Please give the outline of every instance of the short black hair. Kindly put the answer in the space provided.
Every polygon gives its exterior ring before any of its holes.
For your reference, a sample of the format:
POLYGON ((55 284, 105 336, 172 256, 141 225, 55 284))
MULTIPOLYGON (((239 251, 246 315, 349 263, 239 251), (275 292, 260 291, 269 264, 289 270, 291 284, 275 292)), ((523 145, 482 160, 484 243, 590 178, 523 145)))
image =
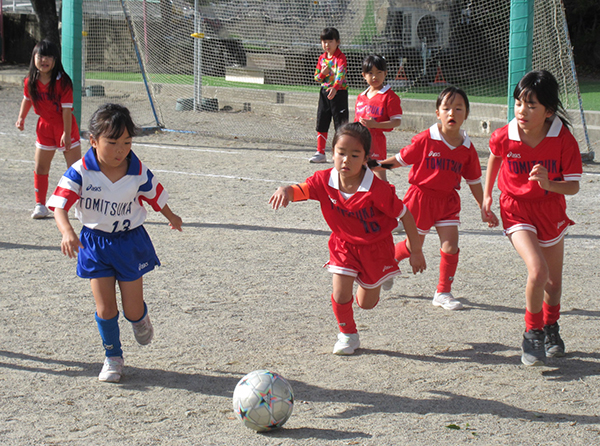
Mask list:
POLYGON ((466 108, 467 116, 469 115, 470 110, 470 106, 469 101, 467 95, 461 88, 451 86, 445 88, 439 95, 436 102, 436 110, 438 110, 445 98, 452 100, 456 95, 460 95, 464 100, 466 108))
POLYGON ((98 108, 94 113, 90 119, 89 126, 89 132, 92 137, 97 140, 102 136, 111 139, 119 139, 126 129, 130 137, 135 136, 138 132, 138 128, 135 124, 128 109, 120 104, 106 103, 98 108))
POLYGON ((333 27, 325 27, 321 33, 320 38, 321 41, 328 40, 333 40, 340 41, 340 35, 337 29, 333 27))
POLYGON ((350 123, 346 123, 337 129, 334 137, 332 142, 332 146, 334 149, 339 139, 343 136, 347 135, 355 138, 360 142, 363 147, 365 151, 365 155, 368 156, 370 152, 371 144, 371 135, 369 129, 358 122, 354 122, 350 123))
POLYGON ((369 55, 364 58, 362 65, 362 73, 367 73, 371 71, 374 67, 379 70, 387 72, 387 62, 384 57, 376 54, 372 54, 374 55, 369 55))

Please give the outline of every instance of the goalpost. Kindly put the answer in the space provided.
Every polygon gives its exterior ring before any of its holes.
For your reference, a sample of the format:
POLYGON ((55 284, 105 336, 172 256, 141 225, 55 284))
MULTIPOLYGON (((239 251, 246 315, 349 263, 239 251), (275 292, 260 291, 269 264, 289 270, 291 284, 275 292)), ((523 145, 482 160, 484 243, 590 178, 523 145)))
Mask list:
MULTIPOLYGON (((507 105, 507 93, 510 89, 509 62, 511 1, 502 0, 199 0, 83 0, 84 64, 85 79, 81 126, 99 103, 109 100, 125 103, 141 125, 221 136, 283 141, 310 144, 316 140, 315 125, 318 84, 312 79, 317 59, 322 51, 318 35, 325 26, 335 26, 341 33, 341 49, 347 56, 351 112, 354 96, 367 87, 361 75, 361 60, 369 53, 379 53, 388 61, 388 81, 403 100, 403 127, 421 131, 434 121, 434 105, 423 99, 433 99, 448 83, 463 88, 474 104, 468 130, 470 134, 486 134, 503 125, 512 112, 507 105)), ((583 155, 594 158, 587 136, 562 0, 514 0, 533 4, 530 57, 530 69, 547 69, 555 75, 561 86, 561 98, 568 111, 583 155)), ((393 148, 393 131, 388 139, 393 148)))

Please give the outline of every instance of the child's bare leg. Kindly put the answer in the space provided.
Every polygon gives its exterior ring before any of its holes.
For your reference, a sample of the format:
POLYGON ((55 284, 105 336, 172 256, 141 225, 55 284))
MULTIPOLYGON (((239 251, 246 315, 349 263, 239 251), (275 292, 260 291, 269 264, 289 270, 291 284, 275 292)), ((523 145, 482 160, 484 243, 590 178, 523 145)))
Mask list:
POLYGON ((354 277, 345 275, 337 274, 333 274, 333 292, 332 297, 335 302, 342 305, 353 301, 353 291, 354 277))
POLYGON ((48 175, 50 170, 52 160, 55 154, 55 150, 43 150, 39 148, 36 148, 34 159, 34 170, 36 174, 41 175, 48 175))
POLYGON ((550 247, 541 249, 547 264, 549 272, 549 277, 545 287, 544 302, 552 307, 560 304, 562 291, 562 277, 564 253, 564 238, 558 243, 550 247))
POLYGON ((436 228, 440 241, 441 252, 452 255, 458 252, 459 231, 457 226, 441 226, 436 228))
POLYGON ((359 307, 366 310, 371 309, 375 307, 379 301, 380 297, 380 287, 372 289, 366 289, 359 285, 356 295, 356 300, 359 307))
POLYGON ((96 305, 96 312, 99 317, 103 319, 111 319, 118 315, 118 308, 116 298, 116 291, 115 287, 116 281, 115 277, 103 277, 90 280, 92 290, 96 305))
POLYGON ((131 321, 139 321, 144 315, 145 309, 144 305, 143 290, 143 278, 141 277, 134 281, 119 281, 119 285, 121 292, 123 311, 126 318, 131 321))
POLYGON ((79 145, 78 147, 70 149, 69 151, 64 151, 63 153, 67 167, 69 167, 74 163, 80 159, 81 159, 81 149, 79 145))
POLYGON ((527 268, 528 274, 526 289, 526 310, 533 314, 541 313, 544 299, 545 289, 547 285, 549 277, 549 269, 544 255, 534 232, 525 230, 518 231, 510 235, 511 242, 525 263, 527 268))

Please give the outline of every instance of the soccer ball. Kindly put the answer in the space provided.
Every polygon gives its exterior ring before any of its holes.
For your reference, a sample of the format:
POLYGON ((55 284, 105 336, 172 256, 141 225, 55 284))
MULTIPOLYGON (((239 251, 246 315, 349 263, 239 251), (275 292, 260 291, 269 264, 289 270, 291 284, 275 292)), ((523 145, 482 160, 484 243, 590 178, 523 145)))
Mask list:
POLYGON ((240 421, 249 428, 259 432, 268 431, 279 428, 288 420, 292 413, 294 400, 293 390, 288 382, 279 374, 266 370, 256 370, 243 377, 237 384, 233 394, 233 408, 240 421))

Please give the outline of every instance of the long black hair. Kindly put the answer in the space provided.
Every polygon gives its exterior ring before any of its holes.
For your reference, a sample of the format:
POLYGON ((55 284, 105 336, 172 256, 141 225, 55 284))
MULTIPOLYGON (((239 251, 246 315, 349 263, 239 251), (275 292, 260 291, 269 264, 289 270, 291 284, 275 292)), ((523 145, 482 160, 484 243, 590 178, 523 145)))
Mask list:
POLYGON ((531 95, 535 94, 537 101, 547 109, 558 116, 565 125, 571 126, 568 116, 563 106, 559 96, 559 86, 554 76, 549 72, 544 69, 539 71, 532 71, 526 74, 519 82, 515 88, 513 96, 515 100, 519 100, 527 102, 531 101, 531 95))
POLYGON ((31 99, 34 103, 40 99, 37 89, 37 80, 39 80, 39 72, 35 64, 35 60, 38 55, 41 56, 52 57, 54 60, 54 66, 51 73, 51 78, 48 91, 51 100, 55 100, 56 87, 56 83, 59 77, 63 88, 74 88, 70 78, 64 70, 61 60, 60 48, 54 43, 48 40, 41 40, 34 48, 32 52, 28 75, 28 92, 31 99))

